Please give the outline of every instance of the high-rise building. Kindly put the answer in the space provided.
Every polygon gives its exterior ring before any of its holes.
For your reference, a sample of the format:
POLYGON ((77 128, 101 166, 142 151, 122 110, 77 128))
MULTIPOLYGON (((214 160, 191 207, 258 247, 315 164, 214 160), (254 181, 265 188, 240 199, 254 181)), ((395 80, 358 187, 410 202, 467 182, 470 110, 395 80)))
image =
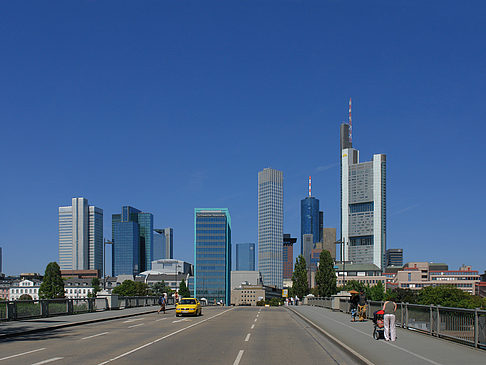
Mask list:
POLYGON ((304 251, 304 243, 303 236, 310 233, 313 237, 313 243, 319 242, 321 234, 320 231, 321 223, 320 218, 319 201, 316 197, 309 196, 301 200, 301 253, 305 252, 304 251))
POLYGON ((98 270, 100 273, 103 269, 103 210, 94 206, 89 206, 86 198, 72 198, 72 206, 59 207, 58 211, 59 215, 59 262, 61 270, 98 270))
POLYGON ((359 150, 352 148, 351 139, 348 133, 350 128, 349 124, 342 124, 341 129, 341 236, 344 243, 344 255, 342 259, 355 263, 374 264, 383 270, 386 245, 386 154, 374 154, 372 161, 364 162, 359 162, 359 150))
POLYGON ((262 275, 264 285, 279 288, 283 288, 283 247, 282 243, 283 237, 283 172, 275 169, 266 168, 258 173, 258 252, 259 270, 262 275))
POLYGON ((0 273, 3 273, 2 268, 2 258, 3 260, 2 253, 2 247, 0 247, 0 273))
POLYGON ((154 229, 154 260, 161 259, 173 259, 173 228, 167 228, 163 229, 154 229))
POLYGON ((236 271, 255 271, 255 243, 237 243, 236 246, 236 271))
POLYGON ((293 245, 297 240, 297 238, 293 238, 290 234, 284 234, 283 237, 283 279, 291 279, 293 272, 293 245))
POLYGON ((113 249, 112 262, 113 276, 124 275, 134 275, 151 269, 151 263, 153 259, 153 215, 150 213, 144 213, 137 209, 130 206, 124 206, 122 209, 122 214, 112 214, 112 227, 113 249))
POLYGON ((403 249, 387 249, 385 255, 385 261, 386 265, 384 266, 403 266, 403 249))
POLYGON ((225 305, 229 305, 231 293, 231 256, 232 252, 231 247, 231 218, 228 209, 224 208, 195 208, 194 224, 195 238, 195 256, 194 295, 199 298, 205 298, 211 303, 222 300, 225 305))

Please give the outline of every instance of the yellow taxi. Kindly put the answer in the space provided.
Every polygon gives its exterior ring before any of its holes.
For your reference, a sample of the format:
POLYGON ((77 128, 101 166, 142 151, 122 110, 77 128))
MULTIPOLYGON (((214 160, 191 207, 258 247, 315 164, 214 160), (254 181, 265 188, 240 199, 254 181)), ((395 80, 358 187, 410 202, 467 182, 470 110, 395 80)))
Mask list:
POLYGON ((202 310, 201 303, 195 298, 182 298, 178 304, 177 302, 176 309, 176 317, 187 314, 196 315, 194 316, 202 315, 202 310))

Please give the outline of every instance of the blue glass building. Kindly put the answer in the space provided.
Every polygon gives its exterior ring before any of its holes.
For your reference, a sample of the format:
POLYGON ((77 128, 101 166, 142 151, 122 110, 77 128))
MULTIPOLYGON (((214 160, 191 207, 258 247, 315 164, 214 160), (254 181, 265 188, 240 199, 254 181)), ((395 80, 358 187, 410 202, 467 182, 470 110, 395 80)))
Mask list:
POLYGON ((240 243, 236 245, 236 271, 255 271, 255 243, 240 243))
POLYGON ((153 215, 150 213, 144 213, 137 209, 129 206, 122 207, 122 214, 112 214, 112 233, 113 243, 112 266, 112 272, 113 276, 122 275, 135 275, 147 270, 151 270, 151 262, 153 259, 153 215))
POLYGON ((196 208, 194 218, 194 234, 195 253, 194 266, 195 270, 194 277, 194 295, 198 298, 206 298, 210 304, 221 300, 228 306, 230 302, 231 262, 231 219, 228 209, 224 208, 196 208))
POLYGON ((305 253, 303 245, 304 240, 303 238, 304 234, 313 234, 313 243, 318 243, 321 237, 320 227, 324 224, 320 222, 324 219, 320 219, 319 204, 319 200, 314 197, 309 196, 301 200, 301 254, 305 253))

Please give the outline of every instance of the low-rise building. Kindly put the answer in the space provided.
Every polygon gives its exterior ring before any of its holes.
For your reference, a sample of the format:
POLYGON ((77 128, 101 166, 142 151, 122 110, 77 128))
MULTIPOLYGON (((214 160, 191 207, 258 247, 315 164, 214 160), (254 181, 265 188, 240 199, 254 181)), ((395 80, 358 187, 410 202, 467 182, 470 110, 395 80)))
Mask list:
POLYGON ((22 280, 14 281, 9 289, 8 300, 12 301, 14 300, 18 300, 21 296, 25 294, 30 296, 34 300, 38 300, 39 298, 38 292, 40 287, 41 281, 34 279, 30 280, 22 280))
POLYGON ((281 298, 282 290, 275 288, 262 285, 242 285, 239 287, 231 290, 231 305, 237 305, 235 306, 245 305, 256 306, 258 301, 269 299, 274 297, 281 298))
POLYGON ((261 275, 259 271, 231 271, 231 289, 239 288, 243 285, 262 285, 262 279, 261 275))
POLYGON ((373 286, 381 282, 384 287, 386 286, 387 277, 383 275, 381 269, 377 266, 373 264, 344 264, 340 263, 335 266, 335 268, 337 279, 337 285, 341 286, 350 281, 357 281, 362 283, 366 285, 373 286))

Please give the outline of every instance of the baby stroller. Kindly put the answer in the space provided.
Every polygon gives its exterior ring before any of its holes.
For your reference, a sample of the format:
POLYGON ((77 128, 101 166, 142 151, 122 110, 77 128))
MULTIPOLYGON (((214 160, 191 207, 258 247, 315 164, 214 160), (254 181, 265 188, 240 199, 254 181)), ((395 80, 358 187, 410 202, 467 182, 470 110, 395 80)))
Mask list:
POLYGON ((373 317, 374 328, 373 332, 373 336, 376 340, 383 339, 384 337, 384 312, 383 310, 379 310, 374 312, 373 317))

